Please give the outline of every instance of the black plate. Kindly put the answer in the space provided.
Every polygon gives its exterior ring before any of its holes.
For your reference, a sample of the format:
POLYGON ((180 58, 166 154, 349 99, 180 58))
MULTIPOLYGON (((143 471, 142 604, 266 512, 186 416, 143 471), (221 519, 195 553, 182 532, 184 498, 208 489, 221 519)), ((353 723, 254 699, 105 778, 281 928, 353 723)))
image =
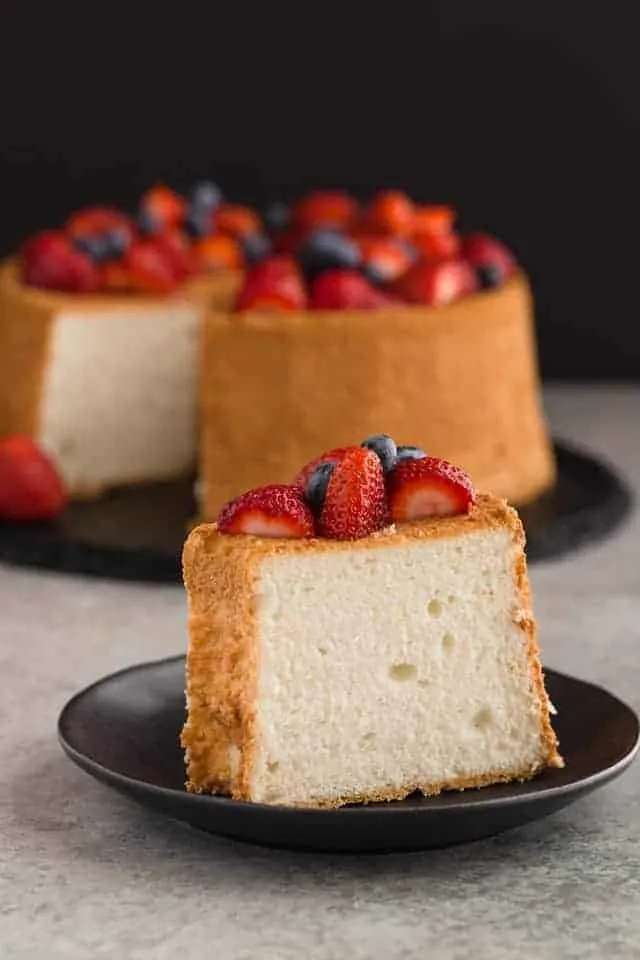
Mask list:
POLYGON ((391 852, 433 848, 482 838, 548 815, 622 773, 638 749, 639 721, 630 708, 601 688, 552 671, 547 672, 548 691, 559 712, 554 721, 567 767, 562 770, 549 770, 533 781, 446 794, 428 799, 414 795, 401 802, 345 807, 338 810, 303 810, 232 801, 228 798, 192 795, 185 792, 183 758, 177 739, 184 718, 184 657, 136 666, 103 679, 71 699, 59 718, 59 737, 64 750, 77 764, 93 776, 143 804, 209 832, 262 845, 335 852, 391 852))
MULTIPOLYGON (((16 564, 117 579, 152 582, 180 582, 180 549, 197 510, 193 499, 193 482, 185 482, 121 489, 97 501, 72 504, 54 523, 38 524, 0 522, 0 558, 16 564)), ((557 443, 558 481, 554 489, 520 511, 528 537, 528 556, 531 561, 556 556, 607 534, 623 519, 632 502, 624 482, 607 465, 588 454, 557 443)))

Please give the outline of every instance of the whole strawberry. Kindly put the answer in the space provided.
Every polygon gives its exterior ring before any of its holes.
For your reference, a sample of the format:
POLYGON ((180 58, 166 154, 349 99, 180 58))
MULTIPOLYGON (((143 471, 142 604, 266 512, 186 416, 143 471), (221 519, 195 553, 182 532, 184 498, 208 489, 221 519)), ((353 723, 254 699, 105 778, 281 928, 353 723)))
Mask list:
POLYGON ((337 461, 329 479, 323 505, 318 522, 319 534, 324 537, 342 540, 354 540, 366 537, 383 527, 387 521, 387 512, 384 474, 380 459, 374 451, 361 447, 352 447, 337 461))
POLYGON ((52 462, 30 437, 15 435, 0 440, 0 518, 19 521, 52 519, 64 509, 67 499, 63 484, 52 462))

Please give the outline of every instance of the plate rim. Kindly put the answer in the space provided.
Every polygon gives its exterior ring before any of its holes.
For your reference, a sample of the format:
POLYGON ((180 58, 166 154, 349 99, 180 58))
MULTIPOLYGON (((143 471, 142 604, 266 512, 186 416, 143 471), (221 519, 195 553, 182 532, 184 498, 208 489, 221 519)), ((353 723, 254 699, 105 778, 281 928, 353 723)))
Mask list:
POLYGON ((543 667, 543 673, 586 686, 606 695, 627 713, 635 725, 635 738, 629 750, 615 762, 587 776, 558 785, 543 786, 523 795, 509 794, 503 797, 483 797, 483 790, 446 792, 446 796, 465 794, 465 800, 458 803, 449 801, 445 807, 437 803, 438 797, 432 798, 436 803, 406 804, 402 801, 391 803, 355 804, 332 808, 314 806, 300 807, 238 800, 222 795, 189 793, 185 790, 159 785, 115 771, 77 749, 66 738, 63 728, 72 710, 95 689, 122 676, 185 661, 187 654, 181 653, 154 660, 137 662, 107 674, 79 690, 67 700, 59 713, 56 725, 58 741, 64 753, 79 767, 102 783, 122 784, 128 795, 140 791, 168 798, 180 797, 186 803, 243 812, 254 810, 262 815, 277 816, 297 815, 311 817, 321 815, 325 818, 379 814, 434 815, 443 810, 452 811, 461 809, 472 811, 477 808, 508 807, 525 803, 535 803, 561 796, 566 797, 576 793, 585 793, 619 776, 630 766, 640 751, 640 717, 630 705, 603 686, 551 668, 543 667))

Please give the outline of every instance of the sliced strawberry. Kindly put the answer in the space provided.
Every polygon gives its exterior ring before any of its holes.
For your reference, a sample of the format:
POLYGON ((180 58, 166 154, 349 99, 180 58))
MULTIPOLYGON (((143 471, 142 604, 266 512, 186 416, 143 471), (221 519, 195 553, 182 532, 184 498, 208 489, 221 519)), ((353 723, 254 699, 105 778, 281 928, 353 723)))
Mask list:
POLYGON ((314 533, 314 519, 310 509, 303 499, 300 488, 292 485, 275 484, 251 490, 226 504, 218 515, 217 522, 220 532, 228 534, 249 534, 260 537, 279 538, 297 538, 312 537, 314 533))
POLYGON ((514 256, 504 244, 492 236, 477 231, 463 236, 462 241, 462 255, 466 261, 479 271, 489 269, 496 271, 498 282, 503 282, 515 273, 517 269, 517 263, 514 256))
POLYGON ((172 266, 176 278, 181 281, 195 274, 198 269, 198 258, 186 233, 178 228, 172 228, 153 238, 153 243, 165 253, 172 266))
POLYGON ((373 199, 368 212, 368 220, 370 228, 376 232, 401 236, 409 236, 413 230, 415 211, 414 204, 404 192, 395 190, 379 191, 373 199))
POLYGON ((371 309, 387 307, 394 304, 394 298, 376 289, 370 281, 356 270, 336 269, 324 272, 313 281, 310 296, 310 308, 316 310, 371 309))
POLYGON ((305 231, 324 226, 347 229, 357 221, 359 213, 359 206, 356 200, 347 193, 342 191, 315 191, 295 203, 291 212, 294 226, 299 230, 305 231))
POLYGON ((282 256, 268 258, 256 265, 248 272, 243 286, 239 293, 235 308, 237 312, 249 310, 300 310, 306 308, 307 298, 301 271, 293 258, 282 256))
POLYGON ((375 283, 391 283, 407 272, 412 264, 413 259, 406 243, 397 237, 364 235, 356 241, 361 252, 365 275, 375 283))
POLYGON ((456 258, 460 252, 461 244, 459 236, 455 233, 428 233, 415 233, 412 237, 412 242, 422 258, 430 262, 436 262, 456 258))
POLYGON ((116 208, 101 206, 94 206, 81 209, 75 213, 66 221, 65 228, 69 235, 75 238, 90 236, 102 236, 115 231, 122 232, 125 239, 123 246, 131 242, 135 232, 131 218, 116 208))
POLYGON ((0 518, 23 521, 52 519, 63 510, 67 500, 63 484, 55 467, 49 457, 44 454, 30 437, 15 435, 0 440, 0 518))
POLYGON ((143 193, 140 203, 141 211, 152 221, 157 224, 163 229, 167 229, 181 225, 185 219, 187 208, 186 201, 180 194, 163 184, 158 184, 143 193))
POLYGON ((258 214, 248 207, 237 204, 230 204, 224 203, 217 207, 213 214, 212 224, 214 230, 241 239, 261 232, 263 228, 262 220, 258 214))
POLYGON ((413 234, 428 234, 434 236, 441 236, 452 232, 456 217, 454 208, 446 205, 420 205, 415 208, 412 228, 413 234))
POLYGON ((124 256, 123 263, 133 289, 152 294, 167 294, 176 289, 180 282, 176 272, 171 258, 155 238, 137 240, 129 247, 124 256))
POLYGON ((466 513, 475 501, 475 491, 471 479, 464 471, 447 461, 432 457, 424 457, 420 459, 402 459, 387 476, 387 489, 390 517, 393 522, 409 521, 434 516, 442 516, 466 513))
POLYGON ((324 502, 319 519, 319 531, 322 536, 333 539, 350 540, 363 538, 383 527, 387 521, 387 516, 384 475, 380 459, 373 451, 362 447, 353 447, 342 455, 329 479, 324 502))
POLYGON ((67 235, 61 231, 45 231, 28 240, 22 251, 22 278, 25 284, 31 286, 68 292, 88 293, 97 291, 101 284, 101 274, 99 269, 88 256, 76 249, 67 235))
POLYGON ((242 247, 238 239, 225 234, 218 234, 211 236, 203 237, 195 241, 194 250, 198 270, 203 273, 212 273, 222 270, 240 270, 244 264, 244 257, 242 247))
POLYGON ((321 465, 327 463, 339 463, 347 453, 354 448, 351 446, 337 448, 330 450, 306 464, 298 473, 292 483, 304 490, 311 475, 321 465))
POLYGON ((477 290, 478 282, 475 272, 464 260, 453 259, 432 264, 420 262, 413 266, 398 282, 394 287, 394 291, 404 300, 413 303, 440 306, 450 303, 477 290))

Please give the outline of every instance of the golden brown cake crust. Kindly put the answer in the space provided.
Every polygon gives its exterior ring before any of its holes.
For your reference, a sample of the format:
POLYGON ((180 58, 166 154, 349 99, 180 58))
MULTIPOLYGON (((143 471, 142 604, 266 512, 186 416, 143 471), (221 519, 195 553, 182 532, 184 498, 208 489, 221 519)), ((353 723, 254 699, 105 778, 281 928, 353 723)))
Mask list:
POLYGON ((224 502, 244 490, 272 482, 289 482, 303 465, 329 448, 357 443, 370 433, 388 432, 400 443, 416 444, 467 469, 478 488, 488 490, 519 505, 531 500, 554 482, 554 460, 541 408, 530 291, 525 275, 518 275, 501 288, 480 293, 440 308, 407 305, 377 311, 356 311, 222 314, 213 312, 205 320, 201 375, 201 477, 203 485, 202 519, 212 519, 224 502))
POLYGON ((513 613, 514 621, 526 637, 532 692, 541 706, 540 727, 545 760, 539 767, 490 772, 478 777, 433 784, 410 783, 393 790, 308 800, 311 806, 335 807, 352 802, 372 802, 400 799, 417 790, 429 796, 444 790, 461 790, 496 782, 531 779, 546 766, 563 766, 548 711, 526 566, 524 532, 518 515, 503 499, 481 494, 469 514, 402 524, 356 542, 321 539, 266 539, 246 535, 232 536, 219 533, 215 524, 202 524, 192 531, 183 550, 183 570, 189 605, 189 649, 187 659, 187 694, 189 710, 181 741, 186 753, 188 791, 201 793, 220 792, 241 800, 251 800, 251 772, 257 746, 255 704, 257 686, 258 628, 255 601, 255 586, 260 564, 267 557, 294 555, 305 552, 342 552, 354 549, 383 549, 418 541, 478 533, 493 529, 508 529, 514 544, 514 573, 519 602, 513 613), (230 769, 230 749, 237 751, 238 770, 230 769))

